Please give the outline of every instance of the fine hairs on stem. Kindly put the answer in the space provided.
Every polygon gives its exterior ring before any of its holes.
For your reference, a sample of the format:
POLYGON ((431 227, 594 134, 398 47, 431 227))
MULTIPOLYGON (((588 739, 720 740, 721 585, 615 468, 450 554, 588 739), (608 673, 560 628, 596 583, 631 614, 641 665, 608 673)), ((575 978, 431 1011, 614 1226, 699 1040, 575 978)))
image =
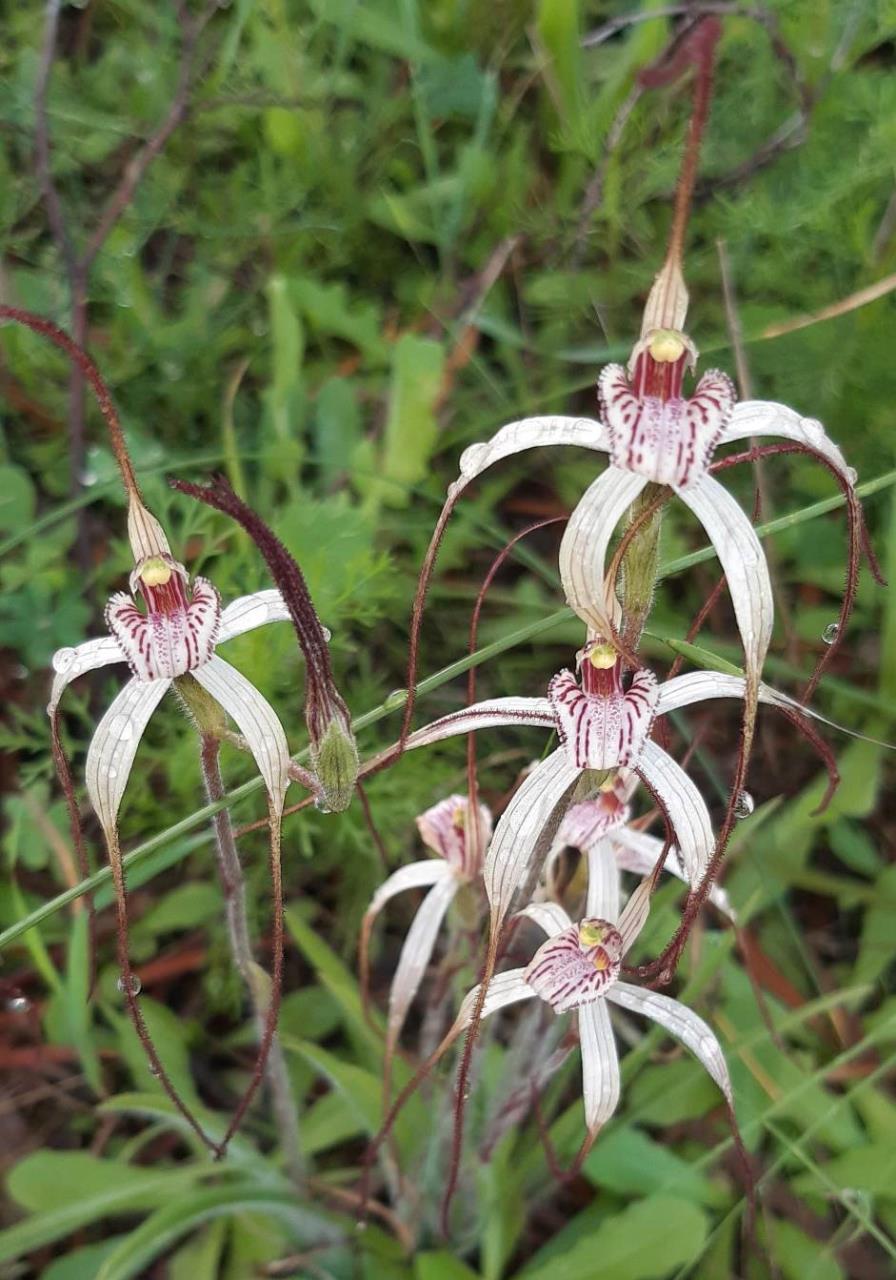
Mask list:
MULTIPOLYGON (((219 871, 224 894, 227 931, 233 961, 247 989, 261 1043, 264 1043, 269 1000, 264 995, 264 979, 254 960, 247 919, 245 884, 229 811, 225 806, 215 813, 212 820, 219 871)), ((266 1075, 279 1136, 288 1173, 297 1186, 301 1185, 306 1174, 305 1161, 301 1150, 299 1117, 279 1037, 275 1034, 270 1038, 266 1064, 261 1058, 261 1046, 253 1070, 253 1080, 262 1070, 266 1075)), ((202 735, 200 756, 205 792, 210 804, 223 800, 226 794, 220 768, 220 739, 209 735, 202 735)))

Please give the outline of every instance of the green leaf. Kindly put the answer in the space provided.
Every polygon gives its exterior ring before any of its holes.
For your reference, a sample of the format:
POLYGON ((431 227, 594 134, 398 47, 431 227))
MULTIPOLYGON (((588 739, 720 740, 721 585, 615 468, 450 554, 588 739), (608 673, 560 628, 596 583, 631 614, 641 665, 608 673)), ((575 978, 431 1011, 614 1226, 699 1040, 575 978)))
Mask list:
POLYGON ((0 533, 16 531, 27 525, 34 515, 36 504, 34 487, 26 471, 22 468, 10 465, 0 465, 0 533))
POLYGON ((688 1161, 680 1157, 668 1146, 655 1142, 639 1129, 616 1126, 600 1139, 585 1163, 584 1172, 596 1184, 617 1195, 651 1194, 670 1191, 703 1204, 719 1203, 719 1193, 705 1177, 688 1161))
POLYGON ((415 1280, 478 1280, 478 1274, 465 1264, 448 1252, 418 1253, 415 1258, 415 1280))
POLYGON ((896 956, 896 931, 893 926, 896 918, 896 866, 891 865, 878 876, 875 887, 875 902, 864 912, 858 956, 851 980, 857 983, 874 982, 881 976, 896 956))
POLYGON ((790 1221, 772 1217, 769 1213, 765 1218, 766 1230, 770 1236, 769 1245, 775 1262, 786 1280, 842 1280, 843 1272, 836 1259, 829 1250, 824 1248, 819 1240, 808 1236, 790 1221))
POLYGON ((685 657, 698 668, 738 676, 744 676, 743 668, 737 666, 709 650, 681 639, 665 637, 657 637, 675 653, 685 657))
MULTIPOLYGON (((41 1280, 95 1280, 100 1266, 112 1251, 117 1248, 125 1237, 116 1237, 75 1249, 52 1261, 41 1273, 41 1280)), ((200 1280, 194 1276, 191 1280, 200 1280)))
POLYGON ((437 441, 436 405, 442 389, 444 362, 444 351, 440 344, 413 334, 404 334, 394 347, 388 412, 379 482, 373 489, 387 505, 403 507, 408 503, 407 486, 415 485, 427 476, 429 462, 437 441))
POLYGON ((706 1215, 691 1202, 669 1196, 650 1196, 602 1222, 591 1209, 577 1216, 519 1275, 519 1280, 569 1280, 569 1276, 592 1277, 605 1276, 614 1280, 659 1280, 696 1258, 703 1248, 708 1229, 706 1215), (569 1247, 564 1247, 567 1235, 574 1239, 569 1247))
MULTIPOLYGON (((896 1199, 896 1148, 891 1142, 883 1141, 855 1147, 825 1162, 823 1169, 826 1178, 845 1191, 857 1189, 887 1199, 896 1199)), ((793 1185, 800 1193, 829 1195, 829 1188, 811 1172, 807 1171, 796 1178, 793 1185)))
POLYGON ((357 981, 318 933, 306 923, 298 907, 294 905, 287 908, 284 914, 287 930, 323 984, 331 994, 343 1013, 344 1019, 359 1040, 368 1046, 370 1059, 379 1062, 382 1054, 382 1041, 368 1024, 363 1014, 357 981))

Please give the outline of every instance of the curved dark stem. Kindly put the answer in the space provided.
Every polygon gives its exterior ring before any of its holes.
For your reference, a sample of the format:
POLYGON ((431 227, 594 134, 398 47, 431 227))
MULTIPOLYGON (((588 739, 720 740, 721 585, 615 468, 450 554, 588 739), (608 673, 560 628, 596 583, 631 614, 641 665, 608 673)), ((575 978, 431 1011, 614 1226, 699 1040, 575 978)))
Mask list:
POLYGON ((779 454, 806 454, 824 466, 833 477, 845 499, 848 523, 848 558, 845 587, 837 624, 837 632, 833 641, 819 659, 800 700, 807 703, 815 691, 824 671, 842 644, 855 599, 858 583, 860 555, 863 549, 872 573, 879 583, 886 585, 870 543, 865 525, 863 509, 852 485, 824 455, 808 446, 795 442, 785 442, 756 448, 724 458, 709 469, 714 472, 737 464, 779 454))
POLYGON ((573 1181, 580 1175, 583 1165, 595 1142, 599 1131, 587 1133, 577 1154, 568 1168, 562 1167, 550 1136, 549 1128, 543 1115, 537 1091, 533 1086, 532 1095, 532 1105, 540 1140, 549 1169, 556 1182, 562 1185, 566 1185, 573 1181))
MULTIPOLYGON (((91 869, 83 837, 83 830, 71 772, 61 739, 58 708, 54 705, 50 713, 51 748, 58 780, 65 799, 72 842, 81 879, 86 882, 91 874, 91 869)), ((83 895, 88 913, 88 940, 89 962, 87 991, 89 998, 93 993, 96 981, 97 963, 97 918, 93 893, 89 890, 83 895)))
POLYGON ((388 855, 383 838, 374 819, 370 802, 365 789, 359 779, 356 783, 356 790, 360 801, 365 824, 370 834, 377 852, 382 870, 386 871, 388 867, 388 855))
POLYGON ((114 829, 105 833, 107 848, 115 892, 117 920, 117 946, 122 992, 135 1030, 149 1062, 151 1071, 177 1110, 204 1145, 218 1158, 223 1155, 226 1143, 216 1143, 207 1133, 181 1096, 160 1060, 137 999, 138 982, 131 966, 128 950, 128 916, 125 877, 117 833, 114 829))
POLYGON ((131 462, 120 421, 109 391, 95 363, 83 347, 52 322, 25 309, 0 304, 0 321, 13 321, 48 339, 64 353, 90 384, 107 427, 110 441, 127 492, 131 497, 140 498, 140 492, 131 462))
MULTIPOLYGON (((566 523, 568 516, 550 518, 533 523, 514 536, 503 548, 494 560, 479 590, 471 616, 469 633, 468 654, 473 656, 477 647, 479 621, 486 597, 496 576, 517 544, 532 533, 558 523, 566 523)), ((474 832, 477 846, 471 859, 471 865, 477 864, 483 852, 479 846, 481 842, 481 833, 478 820, 478 783, 476 767, 476 732, 470 732, 467 736, 467 781, 468 801, 473 818, 468 827, 474 832)), ((476 702, 477 668, 472 665, 468 673, 467 686, 467 705, 471 706, 476 702)))

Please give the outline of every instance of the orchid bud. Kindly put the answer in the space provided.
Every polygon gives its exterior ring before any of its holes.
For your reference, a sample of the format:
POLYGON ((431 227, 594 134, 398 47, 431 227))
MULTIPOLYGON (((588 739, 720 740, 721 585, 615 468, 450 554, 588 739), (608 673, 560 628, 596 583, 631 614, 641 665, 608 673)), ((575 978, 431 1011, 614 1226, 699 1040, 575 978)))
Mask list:
POLYGON ((327 645, 328 635, 320 622, 299 565, 262 519, 235 494, 224 476, 215 476, 209 485, 203 486, 172 479, 172 487, 230 516, 245 529, 260 551, 280 592, 292 622, 305 660, 306 678, 304 714, 308 730, 311 761, 319 791, 317 798, 322 809, 344 811, 350 803, 360 766, 348 709, 335 684, 327 645))

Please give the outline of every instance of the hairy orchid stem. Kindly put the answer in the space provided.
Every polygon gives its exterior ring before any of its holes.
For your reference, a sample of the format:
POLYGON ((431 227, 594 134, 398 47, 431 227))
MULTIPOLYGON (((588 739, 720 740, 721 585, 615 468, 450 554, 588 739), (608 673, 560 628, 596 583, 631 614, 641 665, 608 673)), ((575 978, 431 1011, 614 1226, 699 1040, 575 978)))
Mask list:
POLYGON ((110 393, 95 363, 88 353, 62 330, 49 320, 23 309, 0 304, 0 322, 9 321, 19 324, 48 339, 64 353, 90 384, 107 427, 110 442, 128 497, 139 500, 140 492, 125 440, 122 427, 110 393))
MULTIPOLYGON (((263 980, 254 959, 247 917, 245 884, 229 810, 221 807, 213 816, 216 854, 224 896, 228 938, 233 961, 247 989, 260 1040, 264 1039, 268 1005, 263 988, 263 980)), ((297 1187, 302 1185, 307 1171, 301 1148, 299 1116, 281 1043, 276 1033, 271 1038, 268 1058, 265 1071, 279 1138, 289 1176, 297 1187)), ((210 804, 222 801, 226 794, 220 767, 220 740, 216 737, 204 735, 201 740, 200 758, 205 792, 210 804)))

